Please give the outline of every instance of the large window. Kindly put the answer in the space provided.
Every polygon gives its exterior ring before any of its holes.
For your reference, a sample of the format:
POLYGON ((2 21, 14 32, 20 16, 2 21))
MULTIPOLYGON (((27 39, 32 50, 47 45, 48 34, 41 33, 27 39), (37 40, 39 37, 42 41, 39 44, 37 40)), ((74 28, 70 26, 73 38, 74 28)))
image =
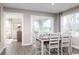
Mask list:
POLYGON ((65 15, 67 16, 62 16, 61 25, 61 32, 66 32, 64 33, 68 32, 72 33, 73 36, 79 36, 79 13, 73 13, 75 14, 65 15))
POLYGON ((54 26, 53 28, 54 22, 54 21, 52 17, 40 16, 32 16, 32 34, 38 35, 36 34, 41 33, 47 33, 55 31, 53 30, 54 26))
POLYGON ((42 33, 46 33, 51 31, 51 20, 49 19, 45 20, 34 20, 33 23, 33 28, 32 28, 34 33, 38 33, 38 32, 42 33))

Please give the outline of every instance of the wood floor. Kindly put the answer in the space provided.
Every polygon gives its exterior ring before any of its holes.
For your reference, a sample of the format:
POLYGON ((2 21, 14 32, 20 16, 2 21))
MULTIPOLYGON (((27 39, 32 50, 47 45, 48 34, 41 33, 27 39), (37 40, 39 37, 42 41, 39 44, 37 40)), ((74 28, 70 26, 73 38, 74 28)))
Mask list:
POLYGON ((23 46, 22 47, 21 42, 20 42, 15 41, 13 42, 3 51, 2 55, 32 55, 32 46, 23 46))
MULTIPOLYGON (((21 42, 14 41, 10 44, 9 45, 4 51, 3 51, 1 55, 36 55, 33 53, 35 53, 33 49, 34 49, 33 46, 23 46, 22 47, 21 42)), ((72 49, 73 51, 73 55, 78 55, 79 54, 79 50, 78 50, 74 48, 72 49)))

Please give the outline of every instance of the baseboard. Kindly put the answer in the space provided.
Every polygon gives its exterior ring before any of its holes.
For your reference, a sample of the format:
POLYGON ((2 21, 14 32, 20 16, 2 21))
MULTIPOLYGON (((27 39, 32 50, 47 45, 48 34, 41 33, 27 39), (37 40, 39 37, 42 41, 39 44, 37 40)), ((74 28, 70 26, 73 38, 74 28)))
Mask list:
POLYGON ((72 48, 79 49, 79 46, 73 45, 71 46, 74 47, 72 48))
POLYGON ((33 44, 31 43, 27 44, 22 44, 22 46, 29 46, 33 44))

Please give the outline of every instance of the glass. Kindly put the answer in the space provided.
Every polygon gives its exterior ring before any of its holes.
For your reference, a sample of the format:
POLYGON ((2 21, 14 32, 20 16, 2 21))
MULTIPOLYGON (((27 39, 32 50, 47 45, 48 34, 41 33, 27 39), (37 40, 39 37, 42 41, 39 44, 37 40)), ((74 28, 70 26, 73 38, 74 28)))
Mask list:
POLYGON ((61 25, 61 32, 71 32, 72 34, 72 36, 79 36, 79 13, 73 13, 75 14, 65 15, 67 16, 62 16, 61 25))
POLYGON ((51 25, 51 21, 49 20, 37 20, 33 21, 33 32, 35 33, 39 32, 38 33, 40 32, 45 33, 50 32, 51 25))

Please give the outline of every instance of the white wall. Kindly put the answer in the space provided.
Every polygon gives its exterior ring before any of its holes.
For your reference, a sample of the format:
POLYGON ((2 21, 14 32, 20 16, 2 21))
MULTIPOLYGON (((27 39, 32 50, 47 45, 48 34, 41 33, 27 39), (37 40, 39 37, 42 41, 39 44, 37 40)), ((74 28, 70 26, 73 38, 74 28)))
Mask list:
POLYGON ((72 42, 72 47, 77 48, 75 49, 79 49, 79 37, 73 37, 72 42))
POLYGON ((3 24, 4 26, 3 14, 3 7, 0 3, 0 41, 1 39, 0 44, 0 54, 2 52, 5 47, 4 40, 4 35, 3 37, 4 33, 4 29, 3 31, 4 27, 3 24))
MULTIPOLYGON (((30 45, 31 43, 31 15, 44 16, 50 17, 54 17, 54 19, 59 20, 57 19, 56 19, 56 15, 54 14, 48 13, 38 12, 25 10, 18 9, 10 8, 4 8, 4 11, 7 12, 16 12, 23 13, 24 14, 23 27, 24 25, 23 30, 23 36, 22 45, 30 45)), ((56 22, 59 23, 57 22, 59 21, 55 21, 55 24, 56 29, 54 29, 58 31, 58 27, 56 27, 58 24, 56 26, 56 22)))
POLYGON ((1 41, 1 5, 0 7, 0 43, 1 41))

